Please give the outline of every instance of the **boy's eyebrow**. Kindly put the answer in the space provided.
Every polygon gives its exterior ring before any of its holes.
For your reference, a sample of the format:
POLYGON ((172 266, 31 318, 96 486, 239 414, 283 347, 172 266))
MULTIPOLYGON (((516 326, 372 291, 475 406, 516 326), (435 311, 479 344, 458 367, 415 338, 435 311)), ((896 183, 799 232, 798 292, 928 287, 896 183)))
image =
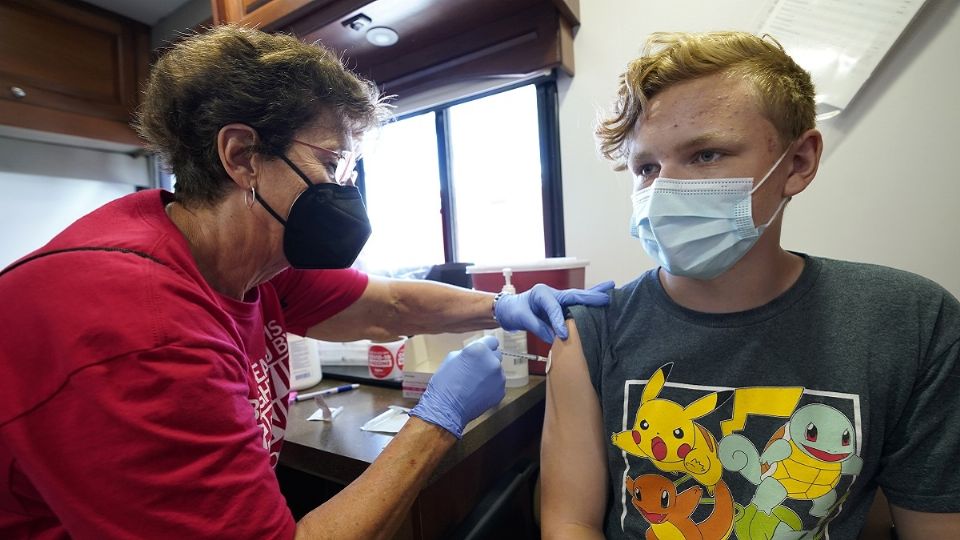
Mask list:
MULTIPOLYGON (((682 153, 693 149, 714 146, 721 146, 740 145, 743 138, 741 135, 736 135, 726 131, 715 130, 702 133, 677 145, 674 149, 682 153)), ((638 152, 631 152, 629 156, 628 163, 634 163, 647 160, 651 158, 651 153, 644 151, 638 152)))
POLYGON ((719 131, 710 131, 693 138, 680 145, 678 148, 683 149, 690 149, 700 147, 707 147, 717 145, 724 145, 739 144, 743 138, 741 135, 736 135, 729 132, 719 131))

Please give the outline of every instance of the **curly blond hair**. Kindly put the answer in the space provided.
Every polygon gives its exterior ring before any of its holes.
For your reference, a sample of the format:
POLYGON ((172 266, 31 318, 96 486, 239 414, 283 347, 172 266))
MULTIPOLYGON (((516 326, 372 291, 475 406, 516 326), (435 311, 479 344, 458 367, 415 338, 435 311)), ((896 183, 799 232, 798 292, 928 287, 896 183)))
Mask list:
POLYGON ((615 162, 615 170, 624 170, 626 166, 626 144, 634 127, 645 111, 649 100, 658 93, 678 83, 718 73, 725 73, 751 81, 756 89, 761 111, 777 130, 784 145, 815 126, 814 86, 809 73, 795 63, 776 40, 769 36, 760 37, 746 32, 724 31, 704 33, 654 33, 648 39, 640 57, 630 62, 621 77, 617 95, 610 115, 600 119, 595 132, 601 155, 615 162))

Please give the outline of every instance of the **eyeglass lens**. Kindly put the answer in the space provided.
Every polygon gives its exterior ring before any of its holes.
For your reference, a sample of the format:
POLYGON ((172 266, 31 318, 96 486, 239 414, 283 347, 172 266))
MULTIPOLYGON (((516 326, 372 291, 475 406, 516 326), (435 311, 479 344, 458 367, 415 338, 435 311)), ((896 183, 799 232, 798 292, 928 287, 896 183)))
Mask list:
POLYGON ((337 156, 337 163, 333 180, 339 184, 352 183, 352 178, 358 156, 356 152, 348 151, 336 151, 332 150, 295 139, 294 138, 293 142, 318 150, 326 152, 337 156))

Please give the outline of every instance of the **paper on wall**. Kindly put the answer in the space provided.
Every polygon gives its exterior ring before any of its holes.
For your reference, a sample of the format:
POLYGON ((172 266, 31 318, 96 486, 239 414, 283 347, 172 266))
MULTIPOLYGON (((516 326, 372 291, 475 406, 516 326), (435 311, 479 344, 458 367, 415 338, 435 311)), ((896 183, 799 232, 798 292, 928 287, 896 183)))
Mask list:
POLYGON ((769 7, 762 19, 758 33, 770 35, 779 41, 789 55, 802 67, 811 73, 817 91, 816 95, 818 118, 823 119, 847 107, 926 0, 771 0, 769 7))

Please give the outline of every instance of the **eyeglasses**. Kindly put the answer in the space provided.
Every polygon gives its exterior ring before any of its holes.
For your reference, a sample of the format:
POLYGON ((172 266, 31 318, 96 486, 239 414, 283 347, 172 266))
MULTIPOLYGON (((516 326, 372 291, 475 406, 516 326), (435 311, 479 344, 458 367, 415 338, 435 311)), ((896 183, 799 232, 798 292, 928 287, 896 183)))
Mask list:
POLYGON ((292 141, 315 150, 319 150, 333 155, 337 157, 337 163, 334 171, 327 171, 331 178, 337 183, 341 185, 353 185, 354 175, 356 164, 360 157, 359 152, 347 151, 335 151, 295 139, 292 141))

